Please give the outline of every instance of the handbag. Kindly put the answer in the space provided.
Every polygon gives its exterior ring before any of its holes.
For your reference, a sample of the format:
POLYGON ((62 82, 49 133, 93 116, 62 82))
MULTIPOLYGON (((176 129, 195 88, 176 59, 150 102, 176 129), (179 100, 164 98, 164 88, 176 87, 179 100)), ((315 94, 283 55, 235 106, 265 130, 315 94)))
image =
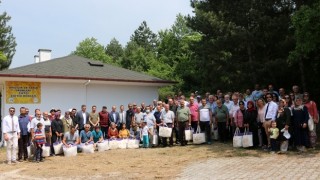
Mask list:
POLYGON ((78 155, 77 154, 77 146, 76 145, 72 145, 72 146, 68 148, 64 146, 63 148, 63 152, 65 157, 70 157, 78 155))
POLYGON ((118 149, 119 145, 118 146, 118 141, 115 139, 109 139, 109 148, 112 149, 118 149))
POLYGON ((248 128, 245 128, 245 131, 243 135, 242 144, 244 148, 248 147, 252 147, 253 145, 253 139, 252 132, 250 132, 246 129, 248 128))
POLYGON ((240 131, 238 127, 237 127, 234 134, 233 139, 233 147, 239 148, 237 147, 242 147, 243 135, 244 134, 240 133, 240 131))
POLYGON ((140 143, 139 139, 134 138, 132 139, 128 139, 127 148, 130 149, 135 149, 139 148, 139 143, 140 143))
POLYGON ((49 157, 50 155, 50 145, 46 145, 46 144, 42 146, 42 151, 43 149, 42 154, 42 156, 45 157, 49 157))
POLYGON ((99 143, 97 143, 97 146, 98 152, 101 152, 109 150, 109 145, 108 140, 105 140, 99 143))
POLYGON ((53 143, 53 146, 55 155, 62 154, 63 152, 63 146, 62 148, 63 144, 60 139, 59 137, 55 143, 53 143))
POLYGON ((192 127, 188 127, 190 128, 184 131, 185 133, 185 140, 188 141, 192 140, 193 134, 191 128, 192 127))
POLYGON ((311 115, 309 114, 308 126, 309 130, 309 131, 313 131, 314 129, 314 121, 311 115))
POLYGON ((81 144, 83 154, 84 153, 94 153, 94 149, 93 144, 86 144, 88 145, 84 144, 81 144))
POLYGON ((159 129, 159 136, 162 137, 171 137, 172 132, 172 128, 169 128, 165 123, 164 126, 160 126, 159 129))
POLYGON ((30 156, 34 155, 35 149, 34 145, 32 142, 28 144, 30 145, 27 146, 27 149, 28 157, 32 157, 30 156))
POLYGON ((193 144, 201 144, 206 142, 205 137, 205 133, 201 133, 200 127, 199 124, 196 131, 197 132, 193 134, 193 144))
POLYGON ((118 139, 118 145, 119 149, 126 149, 127 147, 128 139, 118 139))
POLYGON ((157 146, 158 144, 158 137, 157 132, 155 129, 152 137, 152 145, 157 146))

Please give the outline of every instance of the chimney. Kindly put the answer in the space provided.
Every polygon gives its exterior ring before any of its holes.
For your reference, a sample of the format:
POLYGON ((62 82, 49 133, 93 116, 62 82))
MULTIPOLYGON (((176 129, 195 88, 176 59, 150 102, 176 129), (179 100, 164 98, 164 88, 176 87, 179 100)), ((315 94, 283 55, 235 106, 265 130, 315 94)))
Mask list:
POLYGON ((51 50, 49 49, 40 49, 38 50, 39 54, 39 62, 48 61, 46 60, 51 60, 51 50))
POLYGON ((34 58, 34 62, 37 63, 39 62, 39 55, 35 55, 34 58))

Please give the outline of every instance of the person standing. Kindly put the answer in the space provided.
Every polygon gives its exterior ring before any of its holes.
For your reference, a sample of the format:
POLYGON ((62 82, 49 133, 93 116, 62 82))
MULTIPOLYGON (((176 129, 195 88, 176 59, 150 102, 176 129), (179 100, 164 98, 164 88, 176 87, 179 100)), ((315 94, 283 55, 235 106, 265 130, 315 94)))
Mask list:
MULTIPOLYGON (((167 103, 164 107, 165 109, 166 110, 162 111, 161 116, 162 125, 166 125, 169 128, 174 128, 174 122, 175 116, 173 112, 169 110, 169 106, 167 103)), ((163 147, 166 147, 167 145, 167 138, 165 137, 162 138, 163 143, 163 147)), ((169 139, 170 146, 173 146, 173 136, 172 136, 173 134, 171 133, 171 137, 169 139)))
POLYGON ((124 111, 124 106, 122 105, 120 105, 119 117, 120 121, 120 126, 121 128, 123 124, 126 124, 126 111, 124 111))
POLYGON ((266 106, 265 116, 264 127, 266 131, 267 138, 268 144, 268 148, 271 148, 270 137, 270 132, 268 130, 271 126, 272 121, 275 121, 278 109, 278 105, 274 102, 273 101, 273 97, 271 93, 267 93, 266 96, 267 102, 265 106, 266 106))
POLYGON ((107 139, 108 137, 108 131, 110 122, 109 121, 109 113, 107 112, 107 108, 108 107, 104 106, 103 105, 102 110, 103 111, 99 112, 100 125, 101 129, 104 139, 107 139))
POLYGON ((228 108, 224 105, 222 104, 221 100, 217 100, 217 107, 215 109, 215 123, 216 123, 218 127, 218 131, 220 140, 220 142, 225 142, 227 138, 227 129, 228 125, 229 113, 228 108))
POLYGON ((161 138, 159 138, 159 128, 162 123, 161 120, 161 113, 162 115, 161 107, 162 106, 158 105, 157 104, 155 112, 153 114, 156 120, 156 124, 158 139, 159 140, 158 145, 162 144, 161 143, 161 138))
POLYGON ((51 143, 52 141, 51 146, 51 155, 54 155, 55 154, 53 146, 53 143, 59 140, 63 140, 61 139, 63 136, 63 124, 60 118, 60 114, 58 113, 56 113, 55 118, 52 122, 52 136, 51 143))
MULTIPOLYGON (((179 130, 179 140, 181 144, 181 146, 185 146, 187 143, 186 139, 185 138, 185 134, 184 132, 187 127, 191 126, 191 112, 189 108, 187 107, 185 107, 185 103, 184 101, 180 101, 180 107, 178 107, 177 112, 177 119, 179 130)), ((190 104, 191 106, 191 103, 190 104)))
POLYGON ((190 99, 189 107, 191 114, 191 124, 194 131, 195 133, 197 128, 197 127, 199 123, 199 105, 195 103, 194 102, 194 97, 190 97, 189 101, 190 99))
POLYGON ((141 107, 137 107, 134 115, 134 120, 137 124, 139 127, 140 125, 144 119, 144 113, 141 112, 141 107))
POLYGON ((10 107, 9 110, 9 115, 5 116, 3 120, 3 129, 4 139, 7 143, 6 156, 7 154, 7 164, 16 163, 17 163, 16 158, 16 153, 18 146, 18 139, 20 139, 20 129, 18 119, 18 117, 14 115, 15 113, 15 109, 14 107, 10 107))
POLYGON ((29 142, 28 129, 28 123, 30 122, 29 120, 29 116, 26 115, 26 112, 25 107, 21 107, 20 110, 20 114, 18 117, 19 125, 21 133, 20 134, 20 138, 18 141, 18 148, 19 146, 18 153, 18 161, 21 162, 22 162, 22 157, 23 155, 25 162, 28 158, 28 156, 27 147, 29 142))
POLYGON ((91 126, 91 130, 92 132, 95 128, 95 127, 99 126, 100 120, 99 115, 96 111, 96 107, 94 104, 92 107, 92 111, 89 115, 89 122, 91 126))
POLYGON ((134 112, 132 104, 128 104, 128 110, 126 112, 126 128, 129 129, 130 129, 131 124, 134 120, 134 112))
POLYGON ((73 126, 73 122, 70 116, 70 112, 68 111, 66 111, 64 117, 61 119, 63 123, 63 129, 64 135, 65 133, 70 131, 70 127, 73 126))
POLYGON ((76 125, 76 129, 80 130, 79 131, 79 134, 83 129, 84 131, 84 125, 88 123, 89 123, 89 114, 90 113, 86 112, 86 105, 82 105, 81 107, 81 111, 79 111, 76 113, 76 117, 75 118, 77 123, 76 125))
POLYGON ((211 126, 213 122, 212 116, 212 112, 210 107, 207 103, 206 99, 202 99, 201 103, 203 104, 199 107, 198 114, 199 112, 199 123, 201 130, 201 131, 205 131, 206 135, 207 144, 212 144, 211 139, 211 126))
POLYGON ((319 116, 316 103, 315 102, 310 100, 309 98, 309 94, 308 92, 304 92, 303 96, 304 104, 307 108, 309 113, 313 120, 314 124, 314 128, 313 130, 309 132, 310 142, 310 146, 311 148, 315 148, 317 139, 316 128, 317 125, 319 121, 319 116))
MULTIPOLYGON (((255 148, 258 147, 259 143, 258 128, 258 124, 257 120, 258 114, 257 110, 255 109, 253 101, 249 101, 247 104, 247 108, 248 107, 245 111, 244 116, 244 127, 247 128, 248 128, 249 132, 252 132, 253 141, 253 145, 255 148)), ((244 106, 244 102, 240 101, 241 106, 244 106)), ((239 108, 242 109, 244 108, 239 108)))
POLYGON ((112 110, 109 114, 109 120, 111 124, 112 122, 116 124, 118 131, 122 128, 120 125, 120 119, 119 114, 116 110, 116 106, 112 106, 112 110))
POLYGON ((291 118, 291 113, 289 108, 287 107, 286 106, 286 101, 283 99, 282 98, 279 102, 279 106, 278 109, 276 123, 277 121, 277 127, 280 131, 279 138, 278 136, 278 141, 280 141, 280 146, 286 147, 285 148, 281 148, 281 152, 286 151, 287 151, 288 145, 288 140, 284 135, 285 130, 287 133, 289 130, 291 118))
MULTIPOLYGON (((177 111, 177 107, 174 102, 173 99, 169 98, 168 101, 169 106, 169 110, 173 111, 174 113, 175 115, 177 111)), ((178 126, 176 121, 175 124, 176 122, 175 127, 174 129, 173 127, 174 134, 175 132, 176 144, 177 144, 181 143, 179 141, 179 131, 178 126)))
POLYGON ((51 141, 52 133, 51 122, 48 117, 48 112, 43 112, 44 126, 45 131, 46 143, 47 145, 51 146, 51 141))

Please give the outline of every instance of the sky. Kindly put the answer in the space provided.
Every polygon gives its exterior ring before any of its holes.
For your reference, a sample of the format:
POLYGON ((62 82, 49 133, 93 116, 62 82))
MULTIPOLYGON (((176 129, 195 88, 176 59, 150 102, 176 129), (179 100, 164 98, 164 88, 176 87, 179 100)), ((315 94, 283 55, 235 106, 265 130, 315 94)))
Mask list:
POLYGON ((189 0, 53 0, 2 0, 0 6, 0 13, 6 11, 11 18, 8 24, 12 27, 12 32, 16 39, 17 45, 15 55, 10 68, 13 68, 34 63, 34 55, 38 55, 38 49, 52 49, 52 58, 56 58, 66 56, 70 54, 83 39, 92 37, 96 38, 98 42, 105 46, 115 37, 124 46, 130 39, 130 37, 143 21, 145 20, 153 32, 157 32, 163 29, 170 28, 174 22, 177 14, 187 15, 192 13, 189 0))

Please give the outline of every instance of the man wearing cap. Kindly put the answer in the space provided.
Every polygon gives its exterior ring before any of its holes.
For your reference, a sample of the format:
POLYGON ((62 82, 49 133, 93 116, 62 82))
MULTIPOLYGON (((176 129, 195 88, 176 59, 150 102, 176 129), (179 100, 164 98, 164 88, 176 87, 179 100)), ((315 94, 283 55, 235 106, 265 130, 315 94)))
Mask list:
POLYGON ((10 107, 9 110, 9 115, 5 116, 3 120, 3 131, 4 139, 7 143, 7 147, 6 151, 7 157, 7 164, 16 163, 17 163, 16 158, 16 153, 18 146, 18 140, 20 137, 20 129, 18 119, 18 117, 14 115, 15 113, 15 109, 14 107, 10 107))
POLYGON ((109 113, 107 112, 107 108, 108 107, 104 106, 103 105, 102 110, 103 111, 99 112, 99 117, 100 121, 101 131, 103 135, 104 139, 107 139, 108 134, 109 122, 109 113))

